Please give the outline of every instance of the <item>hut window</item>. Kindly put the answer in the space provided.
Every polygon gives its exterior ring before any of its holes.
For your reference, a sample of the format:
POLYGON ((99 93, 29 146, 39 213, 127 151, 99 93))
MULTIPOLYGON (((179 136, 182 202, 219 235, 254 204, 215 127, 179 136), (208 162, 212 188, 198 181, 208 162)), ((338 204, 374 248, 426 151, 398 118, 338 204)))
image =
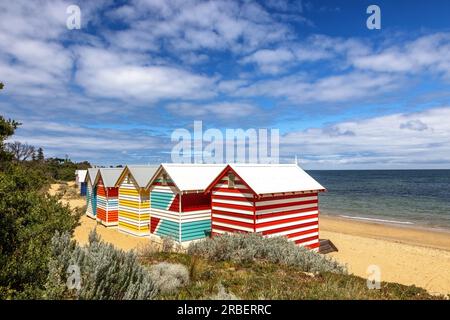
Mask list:
POLYGON ((228 187, 230 188, 234 188, 235 186, 235 175, 231 173, 229 174, 228 175, 228 187))
POLYGON ((131 183, 130 178, 129 174, 128 176, 127 174, 126 183, 129 184, 131 183))

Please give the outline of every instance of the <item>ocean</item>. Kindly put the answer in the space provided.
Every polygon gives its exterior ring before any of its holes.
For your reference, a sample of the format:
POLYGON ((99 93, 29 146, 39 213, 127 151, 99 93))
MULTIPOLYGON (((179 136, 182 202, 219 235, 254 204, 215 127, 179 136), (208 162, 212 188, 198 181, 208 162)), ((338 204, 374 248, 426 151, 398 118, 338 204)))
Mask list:
POLYGON ((327 188, 327 192, 321 193, 319 197, 320 212, 327 215, 344 217, 350 219, 402 225, 408 225, 420 227, 450 229, 450 170, 338 170, 309 170, 308 173, 327 188))

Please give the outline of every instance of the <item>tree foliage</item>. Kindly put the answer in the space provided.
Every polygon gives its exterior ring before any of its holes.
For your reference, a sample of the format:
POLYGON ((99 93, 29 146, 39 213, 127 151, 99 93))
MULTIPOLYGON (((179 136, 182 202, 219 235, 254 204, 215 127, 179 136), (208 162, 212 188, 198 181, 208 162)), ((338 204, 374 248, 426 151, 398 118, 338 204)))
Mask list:
POLYGON ((72 213, 69 207, 61 205, 56 197, 47 196, 45 189, 49 182, 49 178, 42 166, 37 166, 34 161, 12 162, 13 156, 5 147, 5 140, 12 135, 19 124, 13 120, 6 120, 0 115, 0 298, 37 298, 41 297, 47 277, 51 238, 56 231, 72 233, 80 217, 72 213))
POLYGON ((12 160, 13 156, 11 153, 6 150, 5 149, 4 141, 9 137, 13 135, 15 130, 20 124, 20 123, 10 119, 6 120, 3 116, 0 115, 0 170, 4 170, 7 164, 12 160))
POLYGON ((53 234, 57 231, 73 232, 79 217, 72 214, 69 207, 63 206, 59 203, 57 198, 42 194, 41 189, 44 178, 39 179, 39 174, 23 167, 15 167, 7 173, 0 172, 0 285, 3 289, 1 294, 10 297, 20 296, 33 297, 43 288, 48 270, 47 266, 50 249, 49 245, 53 234))

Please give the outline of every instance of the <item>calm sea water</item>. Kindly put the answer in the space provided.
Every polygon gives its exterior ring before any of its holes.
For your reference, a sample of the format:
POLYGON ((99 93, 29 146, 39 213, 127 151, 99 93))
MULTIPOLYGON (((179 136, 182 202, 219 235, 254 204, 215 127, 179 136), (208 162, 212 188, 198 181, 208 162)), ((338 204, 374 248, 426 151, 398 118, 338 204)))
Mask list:
POLYGON ((321 183, 328 191, 320 195, 320 209, 322 213, 341 216, 349 218, 407 225, 450 229, 450 170, 345 170, 343 171, 308 171, 308 173, 321 183))

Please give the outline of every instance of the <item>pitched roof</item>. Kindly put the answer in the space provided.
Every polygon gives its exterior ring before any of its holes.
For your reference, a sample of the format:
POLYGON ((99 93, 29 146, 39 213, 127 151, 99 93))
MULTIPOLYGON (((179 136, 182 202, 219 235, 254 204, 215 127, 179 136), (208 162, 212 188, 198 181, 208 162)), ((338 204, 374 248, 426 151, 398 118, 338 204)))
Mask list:
POLYGON ((92 184, 95 181, 98 170, 98 168, 88 168, 87 172, 89 173, 86 175, 85 182, 87 182, 87 181, 88 176, 92 184))
POLYGON ((145 188, 158 169, 159 166, 155 165, 127 165, 126 168, 130 173, 140 188, 145 188))
MULTIPOLYGON (((290 192, 309 191, 323 191, 326 189, 296 164, 231 164, 226 168, 232 168, 239 177, 243 179, 246 184, 258 195, 266 194, 290 192)), ((208 190, 216 184, 218 178, 225 174, 228 169, 224 169, 216 179, 208 186, 208 190)))
POLYGON ((100 168, 98 171, 96 183, 100 176, 102 177, 103 185, 108 188, 114 187, 121 174, 124 169, 125 168, 100 168))
POLYGON ((154 181, 160 172, 163 170, 169 175, 177 188, 181 191, 203 191, 216 176, 225 168, 226 164, 185 164, 163 163, 158 170, 158 172, 148 184, 148 188, 154 181))
POLYGON ((78 181, 83 182, 84 182, 87 174, 87 170, 76 170, 75 174, 78 176, 78 181))

